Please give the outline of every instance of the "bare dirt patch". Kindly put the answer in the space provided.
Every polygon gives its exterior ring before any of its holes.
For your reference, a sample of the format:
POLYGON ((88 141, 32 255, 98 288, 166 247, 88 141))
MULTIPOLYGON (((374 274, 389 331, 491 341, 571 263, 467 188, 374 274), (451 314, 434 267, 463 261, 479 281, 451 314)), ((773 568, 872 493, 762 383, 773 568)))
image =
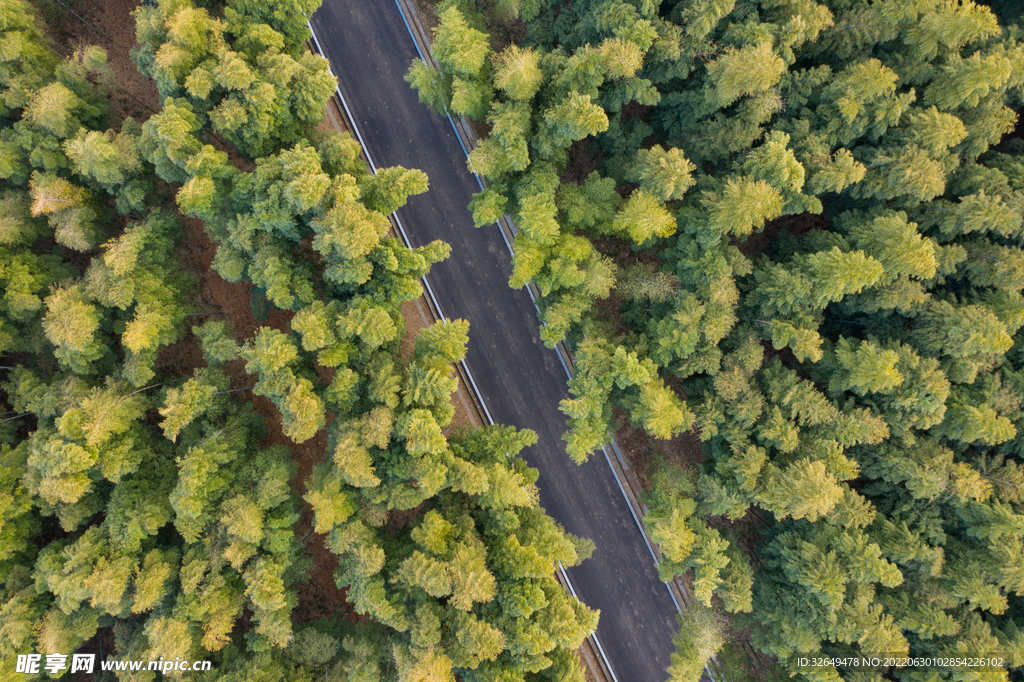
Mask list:
POLYGON ((159 110, 159 98, 154 82, 138 71, 130 57, 129 51, 136 46, 135 22, 131 14, 139 5, 138 0, 69 0, 59 3, 54 0, 40 0, 39 7, 48 20, 46 27, 51 38, 59 47, 55 50, 63 56, 67 56, 78 48, 93 45, 105 48, 112 77, 109 85, 113 119, 118 123, 129 115, 138 120, 144 120, 159 110))
POLYGON ((591 172, 598 170, 604 156, 600 151, 593 148, 588 139, 572 142, 567 152, 567 162, 561 177, 562 183, 570 182, 578 184, 584 183, 591 172))
POLYGON ((668 440, 662 440, 649 435, 641 429, 630 426, 627 414, 620 408, 616 408, 614 412, 622 425, 616 432, 616 437, 624 455, 636 474, 644 490, 650 490, 650 479, 658 460, 687 470, 691 470, 706 459, 697 434, 693 429, 668 440))

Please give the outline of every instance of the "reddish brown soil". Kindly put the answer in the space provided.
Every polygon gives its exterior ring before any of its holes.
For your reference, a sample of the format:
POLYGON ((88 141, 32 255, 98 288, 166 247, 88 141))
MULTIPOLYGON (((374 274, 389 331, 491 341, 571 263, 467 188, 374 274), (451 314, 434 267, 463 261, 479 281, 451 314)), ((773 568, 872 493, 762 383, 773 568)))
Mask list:
POLYGON ((589 666, 587 666, 582 655, 578 651, 577 654, 581 662, 581 666, 584 672, 586 682, 598 682, 594 672, 589 666))
POLYGON ((621 112, 622 117, 625 119, 635 118, 645 120, 650 112, 654 110, 655 107, 651 105, 645 105, 635 101, 631 101, 623 105, 621 112))
POLYGON ((63 56, 67 56, 77 48, 92 45, 103 47, 107 51, 108 63, 112 77, 109 84, 113 118, 112 123, 119 127, 120 121, 128 115, 142 121, 159 110, 159 97, 151 80, 139 73, 129 56, 129 50, 136 45, 134 20, 130 16, 139 4, 138 0, 63 0, 70 10, 63 8, 54 0, 43 0, 40 4, 47 18, 54 17, 46 24, 51 38, 62 46, 57 51, 63 56))
POLYGON ((501 50, 511 44, 521 45, 526 38, 528 29, 525 22, 518 18, 504 23, 496 33, 495 50, 501 50))
POLYGON ((615 413, 623 425, 615 433, 621 449, 645 490, 650 489, 650 477, 658 460, 686 469, 692 469, 695 465, 704 461, 705 457, 697 435, 694 431, 688 431, 669 440, 658 439, 649 435, 641 429, 630 426, 628 417, 620 408, 616 408, 615 413))
POLYGON ((572 142, 567 152, 567 162, 561 176, 561 181, 581 184, 585 182, 589 174, 599 168, 603 154, 593 148, 588 139, 572 142))

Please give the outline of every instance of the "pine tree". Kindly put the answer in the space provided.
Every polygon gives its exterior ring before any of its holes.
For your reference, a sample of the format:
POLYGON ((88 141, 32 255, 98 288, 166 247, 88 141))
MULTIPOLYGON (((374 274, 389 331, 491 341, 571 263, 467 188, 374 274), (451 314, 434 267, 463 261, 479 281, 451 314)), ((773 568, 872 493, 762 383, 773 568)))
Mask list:
POLYGON ((24 115, 27 121, 60 139, 70 138, 77 132, 81 124, 76 113, 88 106, 74 92, 61 82, 53 82, 35 92, 25 108, 24 115))
POLYGON ((201 146, 195 134, 200 129, 200 123, 191 106, 184 100, 167 98, 163 103, 161 112, 149 118, 143 126, 143 131, 139 146, 139 150, 148 161, 154 165, 157 175, 166 182, 182 182, 190 179, 184 168, 189 158, 200 151, 201 146))
POLYGON ((238 348, 225 321, 212 320, 193 327, 193 332, 199 339, 202 347, 204 358, 209 366, 216 366, 238 357, 238 348))
POLYGON ((96 336, 99 326, 100 317, 96 307, 88 303, 77 285, 57 290, 47 298, 47 312, 43 322, 43 327, 48 339, 56 346, 55 356, 71 370, 81 373, 88 373, 92 364, 104 355, 104 344, 96 336))
POLYGON ((133 603, 131 609, 133 613, 140 613, 151 610, 162 602, 170 593, 177 570, 178 557, 172 551, 162 552, 158 549, 154 549, 147 553, 142 563, 137 569, 133 582, 135 591, 133 603))
POLYGON ((641 386, 636 405, 631 413, 647 432, 658 438, 668 439, 690 428, 693 418, 686 406, 668 387, 657 381, 651 381, 641 386))
POLYGON ((539 65, 540 60, 537 51, 530 49, 522 49, 513 44, 492 57, 495 66, 494 83, 496 87, 514 100, 527 103, 536 94, 541 85, 543 75, 539 65))
POLYGON ((284 38, 286 51, 292 54, 298 53, 309 36, 308 24, 301 19, 311 16, 319 6, 311 0, 294 0, 271 7, 249 0, 232 0, 228 4, 229 12, 225 13, 231 23, 236 24, 239 30, 249 25, 267 24, 284 38))
POLYGON ((783 199, 779 191, 766 182, 743 178, 737 181, 730 178, 718 192, 705 194, 703 202, 708 214, 708 226, 714 236, 729 234, 744 237, 764 226, 766 220, 774 219, 782 213, 783 199))
POLYGON ((53 52, 46 49, 44 34, 36 13, 28 3, 21 0, 8 0, 5 4, 5 22, 4 31, 6 39, 2 61, 12 66, 5 69, 0 84, 3 88, 1 115, 7 117, 9 112, 25 106, 32 94, 48 81, 57 62, 53 52))
POLYGON ((835 357, 838 371, 833 375, 832 382, 839 391, 851 390, 860 394, 871 392, 884 392, 902 384, 905 379, 895 367, 901 358, 898 353, 890 349, 884 349, 869 341, 863 341, 856 347, 849 339, 841 338, 835 347, 835 357))
POLYGON ((422 171, 405 169, 400 167, 389 167, 381 170, 376 174, 369 177, 363 190, 364 194, 363 202, 366 207, 385 215, 389 215, 402 206, 410 195, 420 194, 427 191, 427 177, 422 171))
POLYGON ((776 55, 769 42, 762 42, 740 49, 728 49, 707 67, 709 77, 714 86, 712 101, 719 107, 729 106, 742 96, 748 96, 763 92, 777 83, 785 69, 785 64, 781 58, 776 55))
POLYGON ((190 379, 180 388, 168 388, 164 407, 160 409, 160 413, 165 419, 162 426, 165 436, 175 442, 180 431, 208 408, 210 402, 219 388, 216 384, 205 382, 206 376, 200 375, 190 379))
POLYGON ((642 189, 633 192, 616 215, 611 225, 611 231, 628 236, 635 243, 641 246, 656 237, 668 237, 676 231, 676 221, 655 196, 642 189))
POLYGON ((922 349, 934 353, 960 358, 1006 352, 1012 343, 1001 322, 985 307, 978 305, 964 305, 956 306, 947 301, 935 301, 921 312, 921 324, 915 336, 922 349))
POLYGON ((1001 55, 990 55, 983 57, 979 52, 966 59, 953 59, 943 67, 942 71, 924 91, 924 100, 926 104, 933 104, 944 110, 952 110, 965 105, 969 107, 977 106, 980 99, 989 93, 990 89, 997 89, 1004 85, 1010 74, 1011 66, 1010 61, 1001 55))
POLYGON ((191 5, 144 7, 136 12, 141 47, 134 55, 141 72, 154 78, 162 97, 181 97, 196 111, 208 114, 213 129, 227 137, 238 150, 251 158, 267 155, 297 140, 322 118, 322 103, 335 86, 324 58, 296 49, 305 39, 305 27, 294 18, 301 13, 302 4, 290 10, 279 9, 272 13, 240 0, 225 13, 226 22, 215 19, 205 10, 191 5), (257 18, 269 21, 262 30, 246 30, 247 23, 257 18))
POLYGON ((417 92, 421 102, 427 105, 437 113, 442 113, 450 103, 451 97, 450 87, 446 81, 442 72, 429 66, 426 62, 416 59, 411 65, 405 79, 417 92))
POLYGON ((640 182, 641 188, 664 201, 680 200, 693 183, 691 175, 695 169, 694 165, 686 159, 681 149, 673 148, 666 150, 658 144, 650 149, 638 150, 636 160, 629 179, 640 182))
POLYGON ((32 195, 32 216, 45 215, 59 243, 77 251, 90 251, 100 240, 100 232, 95 222, 97 217, 96 210, 90 205, 92 197, 85 189, 52 173, 42 173, 34 172, 30 184, 32 195))
POLYGON ((679 617, 680 629, 674 640, 676 650, 672 655, 671 664, 667 671, 672 682, 693 682, 700 679, 708 662, 719 650, 725 640, 722 625, 712 609, 698 605, 694 605, 679 617))
POLYGON ((526 169, 530 163, 527 139, 530 128, 531 111, 528 104, 521 103, 494 103, 487 120, 492 125, 491 136, 471 154, 471 164, 475 170, 490 178, 497 178, 509 171, 521 171, 526 169), (488 159, 482 158, 486 153, 505 162, 500 164, 495 158, 495 163, 488 163, 488 159), (490 151, 488 148, 493 141, 500 145, 500 150, 490 151))
POLYGON ((813 521, 828 513, 843 496, 842 489, 827 468, 824 462, 799 459, 769 478, 764 494, 760 498, 760 503, 780 518, 809 519, 813 521))
POLYGON ((564 147, 573 142, 606 130, 608 126, 608 118, 602 108, 591 101, 590 95, 581 95, 572 92, 564 101, 544 111, 545 129, 541 134, 543 142, 556 147, 564 147))
POLYGON ((246 370, 260 377, 253 391, 260 395, 267 395, 281 411, 283 427, 287 435, 298 443, 308 440, 325 424, 324 401, 314 392, 312 381, 303 377, 297 377, 290 365, 298 358, 298 350, 290 338, 277 330, 265 327, 260 329, 253 343, 247 343, 241 350, 242 357, 247 360, 246 370))
POLYGON ((470 27, 458 9, 451 7, 441 13, 432 46, 435 55, 443 70, 449 74, 467 79, 474 79, 483 68, 490 51, 486 34, 470 27))
POLYGON ((106 188, 113 188, 124 184, 139 167, 140 161, 131 125, 126 119, 124 132, 116 136, 110 131, 105 132, 80 130, 76 137, 66 142, 64 146, 67 154, 74 164, 78 173, 94 180, 106 188))

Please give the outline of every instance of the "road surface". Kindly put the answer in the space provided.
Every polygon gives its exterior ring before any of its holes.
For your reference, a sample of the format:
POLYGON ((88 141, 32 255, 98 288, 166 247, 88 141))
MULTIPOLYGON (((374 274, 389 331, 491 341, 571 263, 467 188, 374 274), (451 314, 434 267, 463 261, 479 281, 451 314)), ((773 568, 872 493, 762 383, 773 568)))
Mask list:
POLYGON ((428 278, 443 315, 470 321, 467 362, 488 410, 496 422, 534 430, 540 441, 522 454, 539 472, 540 503, 570 533, 593 539, 597 547, 591 559, 566 571, 580 599, 601 612, 597 635, 618 682, 665 682, 676 628, 675 607, 665 584, 659 580, 654 563, 607 462, 599 452, 580 467, 567 456, 561 435, 566 431, 565 417, 558 409, 559 401, 567 397, 566 376, 555 351, 545 348, 539 339, 537 313, 526 290, 510 290, 511 257, 496 225, 475 229, 467 205, 479 186, 467 167, 464 153, 448 120, 429 111, 402 77, 418 55, 394 0, 326 0, 310 21, 372 159, 380 167, 396 165, 425 170, 431 183, 428 193, 414 197, 397 213, 414 247, 439 238, 452 246, 451 258, 434 266, 428 278))

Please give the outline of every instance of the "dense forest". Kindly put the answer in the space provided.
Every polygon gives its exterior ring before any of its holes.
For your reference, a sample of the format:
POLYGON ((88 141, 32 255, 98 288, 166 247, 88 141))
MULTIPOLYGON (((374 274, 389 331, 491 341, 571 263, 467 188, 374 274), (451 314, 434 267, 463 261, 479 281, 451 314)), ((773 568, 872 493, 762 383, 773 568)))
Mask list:
MULTIPOLYGON (((662 578, 683 576, 693 590, 669 673, 674 682, 695 682, 713 655, 723 682, 752 678, 856 682, 1024 679, 1024 152, 1018 112, 1024 103, 1024 8, 1009 0, 443 0, 424 4, 440 70, 416 61, 407 78, 426 104, 468 118, 482 139, 469 161, 487 185, 469 207, 481 227, 507 213, 518 228, 510 287, 537 286, 542 339, 573 353, 566 452, 580 462, 625 426, 658 441, 698 440, 700 456, 646 459, 645 525, 660 549, 662 578), (1001 657, 996 673, 947 668, 870 670, 801 665, 801 657, 879 655, 1001 657)), ((81 19, 68 5, 0 0, 0 667, 7 676, 25 654, 89 651, 105 658, 212 660, 212 670, 186 676, 204 682, 455 682, 583 682, 577 649, 598 618, 557 583, 552 566, 578 564, 593 545, 566 532, 537 505, 537 473, 516 455, 537 437, 510 427, 455 426, 453 364, 465 355, 468 325, 458 320, 409 331, 401 307, 422 295, 420 278, 450 252, 442 242, 410 250, 393 234, 388 215, 429 186, 423 172, 394 166, 371 173, 354 139, 321 126, 336 83, 324 60, 307 49, 307 23, 319 0, 157 0, 134 11, 134 66, 158 93, 158 109, 131 118, 117 104, 118 80, 102 47, 56 40, 53 23, 81 19), (195 293, 211 277, 243 288, 254 325, 242 328, 195 293), (297 607, 324 555, 344 602, 327 615, 297 607), (208 272, 197 272, 182 256, 200 236, 215 253, 208 272), (301 466, 296 447, 323 441, 313 466, 301 466)), ((183 679, 185 673, 121 672, 118 680, 183 679)), ((69 672, 42 668, 17 679, 56 679, 69 672)))
POLYGON ((1005 669, 986 673, 936 668, 891 670, 889 680, 1020 679, 1024 658, 1024 204, 1024 148, 1016 113, 1024 98, 1024 20, 1020 3, 1000 0, 989 6, 962 0, 446 0, 438 4, 433 50, 440 69, 415 62, 406 77, 427 104, 471 119, 483 139, 469 163, 487 184, 470 205, 479 226, 508 213, 517 225, 512 288, 533 282, 540 291, 541 336, 550 346, 564 340, 574 356, 575 372, 563 409, 569 420, 568 453, 582 461, 624 424, 658 439, 699 438, 702 456, 685 462, 662 457, 650 465, 646 525, 663 552, 663 577, 687 574, 705 611, 688 617, 671 670, 674 680, 693 680, 717 650, 725 679, 750 674, 818 680, 881 680, 883 672, 800 666, 800 657, 866 655, 1001 656, 1005 669))
MULTIPOLYGON (((314 0, 145 3, 135 11, 137 69, 155 84, 162 106, 142 121, 120 115, 112 104, 117 87, 103 48, 84 46, 67 55, 26 0, 0 0, 0 405, 0 668, 9 680, 19 655, 91 652, 119 659, 212 660, 212 670, 187 677, 208 682, 258 679, 267 682, 414 680, 584 680, 576 650, 598 616, 565 593, 554 577, 553 564, 575 565, 589 552, 588 542, 567 535, 537 504, 536 473, 516 456, 536 435, 500 426, 452 429, 453 363, 465 354, 468 324, 458 321, 428 326, 401 352, 406 327, 400 306, 422 295, 419 278, 449 251, 440 241, 412 251, 389 233, 388 213, 428 187, 422 172, 395 167, 371 174, 351 137, 318 129, 336 85, 325 60, 305 49, 314 0), (214 245, 216 277, 246 285, 259 326, 242 336, 222 311, 202 309, 195 291, 198 274, 182 263, 191 223, 214 245), (322 537, 349 607, 321 616, 295 610, 311 568, 305 543, 322 537), (299 479, 291 448, 326 430, 325 448, 309 475, 299 479)), ((56 678, 70 672, 65 667, 17 675, 24 680, 56 678)), ((185 675, 119 672, 119 679, 152 680, 185 675)), ((57 16, 82 18, 61 2, 57 16)))

